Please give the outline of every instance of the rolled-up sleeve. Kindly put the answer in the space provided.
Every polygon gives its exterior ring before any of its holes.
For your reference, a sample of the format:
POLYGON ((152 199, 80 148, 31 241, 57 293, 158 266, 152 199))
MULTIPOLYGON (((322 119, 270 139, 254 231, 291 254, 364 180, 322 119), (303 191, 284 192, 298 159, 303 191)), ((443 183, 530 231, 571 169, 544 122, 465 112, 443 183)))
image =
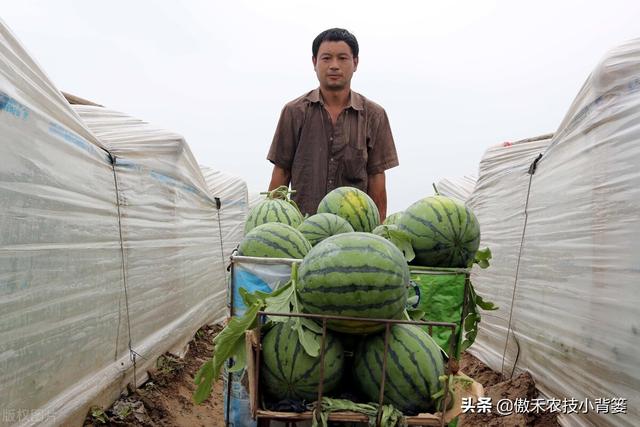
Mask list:
POLYGON ((294 107, 286 104, 282 111, 268 154, 267 159, 275 165, 287 170, 291 170, 292 165, 297 146, 298 132, 298 126, 295 119, 294 107))
POLYGON ((383 109, 373 121, 368 143, 368 152, 367 171, 368 175, 373 175, 381 173, 388 169, 398 166, 399 162, 387 114, 383 109))

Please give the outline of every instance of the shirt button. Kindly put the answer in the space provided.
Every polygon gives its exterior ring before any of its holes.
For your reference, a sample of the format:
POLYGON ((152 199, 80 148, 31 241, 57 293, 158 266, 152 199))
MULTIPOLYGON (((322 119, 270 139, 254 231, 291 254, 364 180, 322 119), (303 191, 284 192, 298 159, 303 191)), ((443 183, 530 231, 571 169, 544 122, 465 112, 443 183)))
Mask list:
POLYGON ((330 161, 332 162, 335 160, 332 158, 330 158, 330 161))
POLYGON ((330 137, 329 140, 332 141, 333 141, 333 137, 330 137))

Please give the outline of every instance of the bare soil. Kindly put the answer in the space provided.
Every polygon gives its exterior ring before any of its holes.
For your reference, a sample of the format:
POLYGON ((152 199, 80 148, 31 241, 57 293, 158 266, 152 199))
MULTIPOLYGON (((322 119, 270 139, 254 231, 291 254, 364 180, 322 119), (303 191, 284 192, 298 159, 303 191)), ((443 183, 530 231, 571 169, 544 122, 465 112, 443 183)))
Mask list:
MULTIPOLYGON (((508 399, 513 401, 517 398, 532 400, 539 397, 533 379, 529 373, 525 372, 511 379, 506 379, 501 374, 494 371, 470 354, 464 352, 460 365, 460 370, 484 386, 485 397, 490 397, 494 405, 501 399, 508 399)), ((556 414, 543 412, 518 413, 502 416, 493 411, 489 414, 467 413, 460 416, 458 426, 515 427, 559 427, 556 414)))
MULTIPOLYGON (((216 381, 211 397, 201 405, 195 405, 191 397, 195 389, 194 376, 202 364, 210 358, 213 353, 212 339, 222 328, 218 326, 205 326, 198 331, 195 338, 190 342, 188 352, 183 360, 168 353, 158 359, 157 368, 149 373, 149 380, 137 390, 125 394, 108 409, 94 408, 87 416, 84 426, 185 427, 198 426, 215 427, 224 426, 222 390, 222 381, 216 381)), ((539 395, 531 377, 527 372, 511 379, 506 379, 500 374, 492 370, 472 355, 464 352, 459 369, 484 386, 486 397, 491 397, 494 403, 501 399, 535 398, 539 395)), ((505 417, 493 412, 489 414, 470 413, 461 415, 458 426, 517 427, 559 427, 556 414, 542 413, 512 414, 505 417)))
POLYGON ((189 349, 183 360, 168 353, 159 358, 155 370, 149 373, 149 380, 142 386, 117 400, 109 409, 103 411, 99 408, 93 408, 87 416, 84 426, 127 426, 144 427, 159 426, 166 427, 173 426, 215 427, 224 425, 222 390, 222 381, 216 381, 212 395, 200 405, 195 405, 191 397, 195 389, 194 377, 199 369, 213 354, 212 338, 222 329, 217 326, 213 327, 205 326, 198 331, 195 337, 189 344, 189 349))

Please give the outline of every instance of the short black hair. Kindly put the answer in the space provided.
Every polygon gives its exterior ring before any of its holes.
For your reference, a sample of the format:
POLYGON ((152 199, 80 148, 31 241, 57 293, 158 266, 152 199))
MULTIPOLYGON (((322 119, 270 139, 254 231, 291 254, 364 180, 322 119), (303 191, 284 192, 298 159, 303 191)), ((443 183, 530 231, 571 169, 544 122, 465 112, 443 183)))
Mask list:
POLYGON ((343 41, 348 44, 351 49, 353 57, 357 59, 359 52, 359 46, 356 37, 346 29, 338 28, 333 28, 321 32, 314 40, 312 44, 312 49, 313 57, 316 59, 321 43, 325 41, 343 41))

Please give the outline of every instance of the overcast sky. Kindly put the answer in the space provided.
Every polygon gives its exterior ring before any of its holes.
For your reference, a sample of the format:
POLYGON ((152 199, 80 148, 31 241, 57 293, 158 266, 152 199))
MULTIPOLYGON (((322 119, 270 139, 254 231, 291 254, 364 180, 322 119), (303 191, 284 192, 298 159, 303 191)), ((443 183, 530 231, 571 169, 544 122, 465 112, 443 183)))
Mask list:
POLYGON ((608 48, 640 35, 640 1, 397 1, 154 1, 25 1, 2 2, 1 17, 60 89, 100 103, 184 135, 199 163, 243 177, 251 193, 266 190, 272 168, 265 158, 283 104, 318 86, 311 62, 311 41, 323 29, 342 26, 355 34, 360 44, 360 62, 351 87, 384 107, 389 116, 401 164, 386 173, 390 214, 433 192, 430 184, 442 178, 475 174, 483 152, 490 146, 555 131, 585 79, 608 48))

